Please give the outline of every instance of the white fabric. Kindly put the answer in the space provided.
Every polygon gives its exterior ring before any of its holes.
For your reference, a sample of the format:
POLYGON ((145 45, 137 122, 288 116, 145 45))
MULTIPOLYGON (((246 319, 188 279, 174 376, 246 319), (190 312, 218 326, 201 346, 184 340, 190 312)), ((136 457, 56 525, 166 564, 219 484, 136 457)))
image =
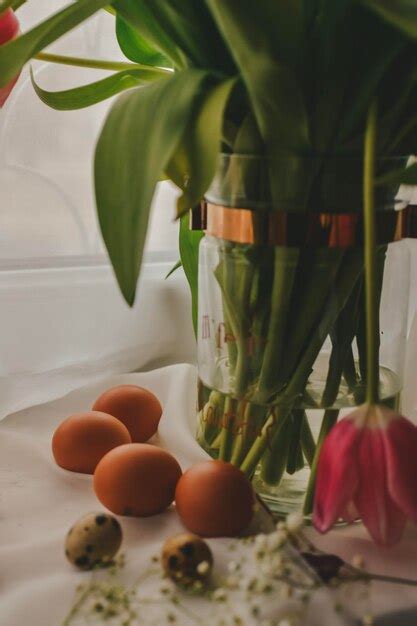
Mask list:
MULTIPOLYGON (((76 585, 88 575, 73 570, 63 556, 63 542, 67 530, 76 519, 88 512, 102 509, 92 490, 91 477, 67 472, 57 467, 52 460, 50 442, 53 431, 61 421, 71 413, 89 408, 101 391, 115 384, 133 383, 145 386, 158 395, 165 409, 155 443, 167 448, 177 457, 183 469, 206 456, 194 439, 196 392, 196 371, 190 365, 176 365, 146 373, 114 376, 74 391, 59 399, 7 416, 0 425, 1 482, 0 487, 0 558, 1 568, 0 596, 0 626, 58 626, 72 604, 76 585)), ((324 549, 338 553, 349 561, 356 554, 363 554, 368 569, 376 572, 417 578, 417 533, 415 528, 409 528, 401 545, 391 549, 380 549, 372 544, 362 527, 340 528, 325 537, 319 537, 310 529, 310 537, 324 549)), ((182 527, 173 508, 162 515, 146 519, 121 518, 125 538, 123 548, 127 556, 127 571, 137 578, 151 553, 158 553, 165 538, 179 531, 182 527)), ((417 605, 417 591, 411 588, 372 584, 371 607, 372 612, 394 608, 417 605)), ((332 612, 328 594, 324 593, 315 600, 308 624, 316 626, 336 626, 337 620, 332 612)), ((224 540, 211 541, 217 563, 224 558, 224 540)))

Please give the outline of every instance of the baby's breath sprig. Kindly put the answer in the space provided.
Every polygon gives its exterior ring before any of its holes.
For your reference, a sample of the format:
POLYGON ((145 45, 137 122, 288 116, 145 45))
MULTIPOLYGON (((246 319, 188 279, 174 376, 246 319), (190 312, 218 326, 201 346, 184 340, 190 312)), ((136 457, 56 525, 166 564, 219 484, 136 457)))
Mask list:
MULTIPOLYGON (((318 589, 327 588, 336 613, 351 614, 351 592, 344 597, 340 591, 352 584, 358 585, 358 606, 369 597, 369 587, 372 577, 363 570, 363 559, 357 554, 350 565, 338 557, 321 552, 308 540, 303 531, 304 522, 301 515, 291 514, 286 521, 278 523, 272 532, 232 540, 223 552, 227 557, 227 563, 206 582, 184 588, 165 576, 161 561, 157 556, 150 557, 149 568, 130 586, 121 583, 124 559, 120 558, 111 569, 93 572, 89 581, 78 588, 74 604, 61 626, 83 626, 87 622, 93 626, 152 626, 180 624, 187 626, 298 626, 303 623, 311 600, 318 589)), ((371 618, 367 608, 359 618, 365 623, 371 618)))

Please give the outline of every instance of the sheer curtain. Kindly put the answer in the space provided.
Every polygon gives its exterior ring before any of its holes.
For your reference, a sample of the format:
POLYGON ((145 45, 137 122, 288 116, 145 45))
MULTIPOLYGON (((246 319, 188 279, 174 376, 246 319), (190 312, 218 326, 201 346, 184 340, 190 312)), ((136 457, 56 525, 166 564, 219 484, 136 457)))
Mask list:
MULTIPOLYGON (((59 112, 51 110, 37 99, 25 70, 7 104, 0 112, 0 379, 0 415, 60 394, 78 385, 111 373, 149 367, 156 364, 194 359, 194 340, 191 326, 189 297, 182 270, 165 282, 164 277, 177 258, 177 226, 174 220, 175 189, 167 183, 160 184, 153 205, 143 268, 135 307, 130 310, 122 300, 106 256, 97 223, 93 195, 92 164, 95 142, 111 101, 77 112, 59 112)), ((114 34, 114 18, 102 12, 57 42, 51 50, 60 54, 116 59, 121 57, 114 34)), ((33 66, 37 80, 44 88, 60 90, 104 77, 104 72, 35 62, 33 66)), ((66 2, 62 0, 39 0, 25 4, 19 12, 22 31, 26 30, 66 2)))

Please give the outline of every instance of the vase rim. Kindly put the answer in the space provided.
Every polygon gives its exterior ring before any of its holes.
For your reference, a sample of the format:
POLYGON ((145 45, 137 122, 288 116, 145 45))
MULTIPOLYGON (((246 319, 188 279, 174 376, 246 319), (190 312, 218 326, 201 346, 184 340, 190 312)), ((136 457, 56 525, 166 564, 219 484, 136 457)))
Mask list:
MULTIPOLYGON (((324 154, 310 155, 284 154, 273 158, 266 155, 231 153, 222 153, 219 156, 214 176, 208 189, 205 194, 205 200, 211 204, 248 209, 269 211, 331 213, 356 213, 362 211, 363 195, 363 157, 357 156, 324 154)), ((400 184, 391 183, 376 186, 375 203, 377 211, 396 210, 409 204, 409 199, 399 194, 400 184)), ((376 159, 376 177, 382 177, 407 166, 410 156, 381 156, 376 159)))
MULTIPOLYGON (((363 161, 363 155, 340 154, 329 152, 306 154, 290 153, 284 154, 274 157, 269 156, 265 154, 253 154, 234 152, 235 153, 220 152, 219 156, 221 160, 234 159, 246 160, 273 161, 307 160, 324 159, 363 161)), ((407 155, 376 155, 376 161, 403 162, 413 157, 415 155, 409 154, 407 155)))

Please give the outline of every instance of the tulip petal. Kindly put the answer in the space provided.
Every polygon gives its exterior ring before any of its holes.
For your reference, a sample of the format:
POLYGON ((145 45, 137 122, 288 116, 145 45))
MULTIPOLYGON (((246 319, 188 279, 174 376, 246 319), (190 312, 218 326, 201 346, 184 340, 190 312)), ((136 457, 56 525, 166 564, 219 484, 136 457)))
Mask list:
POLYGON ((387 472, 384 441, 385 430, 378 427, 365 427, 362 431, 357 457, 360 477, 357 493, 355 495, 354 500, 364 524, 376 543, 384 545, 391 545, 397 542, 401 538, 406 521, 405 515, 390 496, 387 472))
POLYGON ((347 523, 354 523, 352 522, 357 521, 360 519, 360 515, 353 501, 352 501, 347 504, 347 505, 340 517, 347 523))
MULTIPOLYGON (((12 9, 8 9, 0 14, 0 46, 15 38, 19 32, 19 23, 15 14, 12 9)), ((19 75, 5 86, 0 89, 0 108, 2 108, 14 87, 19 77, 19 75)))
POLYGON ((348 516, 349 507, 358 484, 358 473, 355 458, 358 440, 361 432, 349 418, 344 418, 334 426, 325 440, 320 455, 318 466, 313 517, 313 523, 317 530, 322 533, 328 531, 340 517, 344 515, 348 516))
POLYGON ((410 421, 400 415, 395 419, 391 420, 388 426, 385 430, 383 439, 386 457, 388 485, 390 496, 408 517, 417 523, 417 429, 410 421))
POLYGON ((15 14, 10 8, 0 14, 0 45, 5 43, 14 38, 17 34, 19 30, 19 23, 15 14))

